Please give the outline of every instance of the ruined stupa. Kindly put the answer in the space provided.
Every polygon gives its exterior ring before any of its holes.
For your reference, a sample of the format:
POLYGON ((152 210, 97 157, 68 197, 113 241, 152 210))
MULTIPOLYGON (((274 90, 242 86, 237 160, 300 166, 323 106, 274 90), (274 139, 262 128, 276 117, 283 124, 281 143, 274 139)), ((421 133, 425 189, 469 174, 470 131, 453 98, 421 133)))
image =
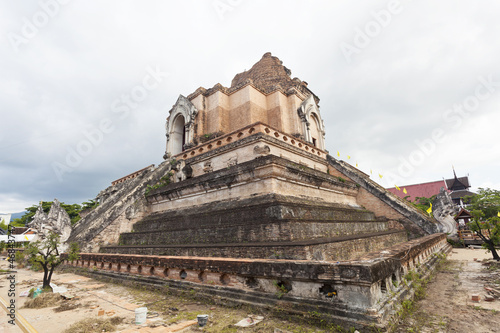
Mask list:
POLYGON ((307 83, 291 76, 291 72, 278 58, 266 53, 251 69, 236 75, 228 89, 219 83, 210 89, 200 88, 185 98, 181 94, 167 115, 165 161, 156 168, 149 167, 117 180, 99 195, 100 206, 79 222, 68 241, 78 241, 89 252, 76 264, 88 268, 93 275, 121 281, 132 281, 158 287, 168 285, 175 288, 197 290, 197 295, 268 307, 282 306, 287 313, 298 314, 313 311, 326 320, 348 326, 384 325, 398 300, 411 294, 411 283, 400 283, 409 270, 421 270, 424 274, 436 258, 433 254, 447 251, 449 247, 435 220, 388 192, 356 168, 329 155, 325 146, 325 128, 320 112, 319 99, 309 88, 307 83))

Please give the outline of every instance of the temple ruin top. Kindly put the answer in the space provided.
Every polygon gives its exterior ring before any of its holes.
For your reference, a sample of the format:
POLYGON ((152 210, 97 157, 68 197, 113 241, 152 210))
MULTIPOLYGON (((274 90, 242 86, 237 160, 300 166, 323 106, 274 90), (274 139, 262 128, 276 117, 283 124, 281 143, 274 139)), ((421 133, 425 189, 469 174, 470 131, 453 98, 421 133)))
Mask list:
POLYGON ((261 122, 289 135, 305 141, 320 149, 324 150, 324 126, 318 106, 319 98, 307 87, 307 83, 297 78, 291 78, 291 71, 283 65, 282 61, 268 52, 248 70, 235 75, 229 88, 225 87, 218 83, 209 89, 201 87, 186 97, 180 95, 176 103, 169 112, 166 123, 166 133, 167 141, 165 157, 177 155, 187 149, 195 147, 207 140, 230 133, 254 123, 261 122))

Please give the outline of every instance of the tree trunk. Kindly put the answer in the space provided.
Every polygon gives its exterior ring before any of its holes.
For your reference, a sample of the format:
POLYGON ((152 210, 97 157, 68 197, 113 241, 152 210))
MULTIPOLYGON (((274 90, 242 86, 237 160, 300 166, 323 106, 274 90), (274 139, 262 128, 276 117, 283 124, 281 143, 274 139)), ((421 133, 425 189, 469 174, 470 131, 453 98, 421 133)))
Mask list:
POLYGON ((51 277, 52 279, 52 274, 55 268, 54 264, 53 266, 52 264, 48 277, 48 282, 50 286, 51 277))
POLYGON ((489 239, 485 241, 489 250, 492 252, 493 258, 495 260, 500 261, 500 257, 497 252, 495 248, 495 244, 490 240, 489 239))
POLYGON ((44 272, 43 280, 43 284, 42 289, 50 288, 50 284, 49 273, 48 266, 46 265, 42 265, 44 272))
POLYGON ((492 253, 494 261, 495 260, 500 261, 500 257, 496 251, 494 242, 491 239, 484 236, 481 230, 480 226, 476 221, 476 224, 478 228, 477 233, 478 235, 483 241, 486 245, 486 246, 492 253))

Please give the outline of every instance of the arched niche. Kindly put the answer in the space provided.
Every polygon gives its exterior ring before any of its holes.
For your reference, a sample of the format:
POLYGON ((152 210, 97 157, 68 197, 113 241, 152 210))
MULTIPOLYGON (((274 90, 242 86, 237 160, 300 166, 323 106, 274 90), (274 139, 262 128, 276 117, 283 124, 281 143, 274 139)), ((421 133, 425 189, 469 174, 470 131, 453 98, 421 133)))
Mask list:
POLYGON ((184 116, 182 114, 178 114, 173 121, 171 130, 170 135, 170 139, 171 143, 170 152, 172 156, 176 155, 182 152, 185 144, 186 135, 185 120, 184 116))
POLYGON ((192 144, 194 136, 194 124, 198 111, 194 105, 184 96, 180 95, 176 103, 170 111, 165 127, 167 140, 165 158, 181 153, 184 149, 186 145, 192 144))
POLYGON ((303 133, 305 140, 309 142, 321 150, 325 150, 324 142, 325 130, 323 121, 320 115, 319 108, 316 103, 312 95, 303 101, 301 105, 298 110, 299 117, 302 123, 302 127, 303 133))
POLYGON ((311 141, 315 147, 321 148, 320 147, 320 143, 322 136, 320 129, 319 120, 316 114, 312 113, 310 117, 309 124, 309 131, 311 139, 311 141))

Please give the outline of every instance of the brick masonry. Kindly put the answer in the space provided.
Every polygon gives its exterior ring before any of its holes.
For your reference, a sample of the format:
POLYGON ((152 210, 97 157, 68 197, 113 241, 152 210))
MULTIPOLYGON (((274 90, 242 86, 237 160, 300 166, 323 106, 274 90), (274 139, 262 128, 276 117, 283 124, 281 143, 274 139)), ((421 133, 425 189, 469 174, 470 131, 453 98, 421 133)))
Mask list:
POLYGON ((406 297, 411 292, 411 283, 400 283, 404 276, 410 271, 417 271, 425 275, 434 264, 439 254, 448 252, 450 248, 445 234, 435 234, 366 254, 352 261, 337 262, 329 261, 250 259, 162 256, 82 253, 80 260, 72 263, 66 260, 64 265, 76 267, 95 277, 160 288, 169 287, 181 290, 194 290, 199 297, 226 299, 231 301, 260 306, 274 307, 278 306, 295 315, 309 311, 317 311, 322 318, 350 327, 354 325, 358 329, 374 324, 383 328, 398 298, 406 297), (283 286, 288 291, 280 296, 278 286, 283 286))

